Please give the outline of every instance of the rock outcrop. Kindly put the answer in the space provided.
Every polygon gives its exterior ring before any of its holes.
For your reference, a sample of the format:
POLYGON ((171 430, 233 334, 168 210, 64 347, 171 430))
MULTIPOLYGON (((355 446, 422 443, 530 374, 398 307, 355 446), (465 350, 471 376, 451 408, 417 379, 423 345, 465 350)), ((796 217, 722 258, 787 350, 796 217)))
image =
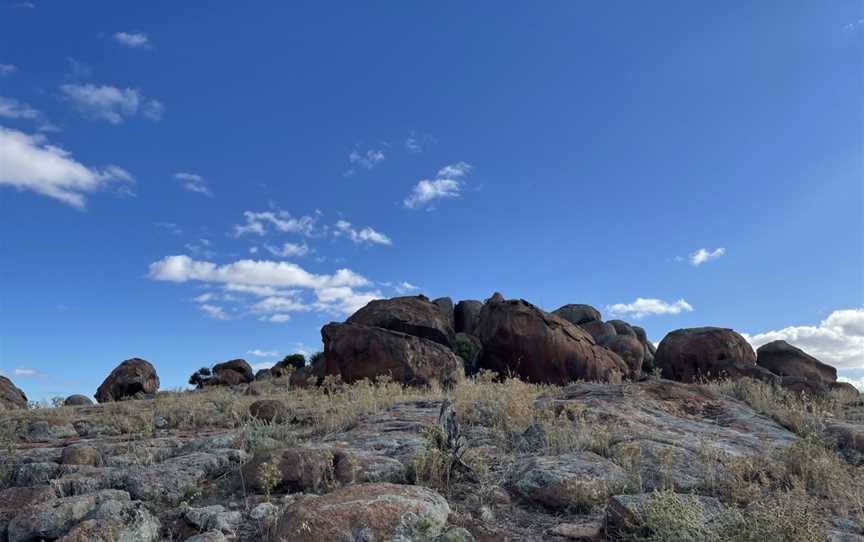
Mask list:
POLYGON ((449 317, 442 312, 438 306, 423 295, 376 300, 372 301, 356 312, 346 320, 346 324, 353 324, 384 329, 399 332, 429 340, 451 348, 454 342, 455 334, 449 317))
POLYGON ((678 329, 666 335, 657 349, 654 359, 655 366, 661 369, 663 377, 684 382, 692 382, 704 378, 716 378, 721 376, 721 367, 728 365, 730 360, 747 365, 756 365, 756 356, 750 344, 740 335, 731 329, 712 327, 678 329))
POLYGON ((476 300, 460 300, 454 308, 454 318, 455 332, 459 333, 474 334, 479 321, 480 313, 482 310, 483 302, 476 300))
POLYGON ((0 411, 5 410, 23 409, 27 407, 28 400, 25 394, 13 384, 11 380, 4 376, 0 375, 0 411))
POLYGON ((757 364, 762 367, 782 377, 796 377, 815 382, 828 386, 837 380, 837 373, 835 368, 820 361, 814 357, 782 340, 776 340, 757 348, 757 364))
POLYGON ((410 385, 429 385, 433 380, 450 387, 464 377, 463 362, 450 348, 431 340, 396 331, 352 323, 350 318, 346 324, 328 324, 322 328, 322 336, 325 347, 324 353, 323 374, 340 375, 343 382, 354 382, 365 378, 374 379, 379 376, 390 375, 395 381, 410 385))
POLYGON ((93 401, 88 397, 84 395, 78 394, 74 394, 67 397, 64 401, 64 406, 83 406, 92 405, 93 401))
POLYGON ((402 540, 434 539, 443 529, 450 511, 447 501, 436 492, 422 487, 381 483, 350 485, 320 497, 302 497, 286 508, 275 530, 274 540, 290 540, 296 542, 309 542, 327 540, 402 540))
POLYGON ((589 305, 583 304, 567 304, 553 311, 553 314, 576 325, 581 325, 589 322, 602 320, 602 315, 597 309, 589 305))
POLYGON ((159 387, 159 379, 155 369, 151 363, 139 358, 132 358, 124 361, 114 369, 98 388, 94 397, 100 403, 115 401, 131 398, 141 397, 156 393, 159 387))
POLYGON ((505 300, 498 293, 484 305, 476 333, 483 346, 483 353, 479 366, 503 375, 512 374, 528 381, 563 384, 579 379, 586 380, 607 381, 633 374, 630 369, 618 355, 596 344, 593 338, 579 327, 557 316, 545 312, 524 300, 505 300))
POLYGON ((236 359, 223 362, 215 365, 212 370, 212 376, 205 384, 211 386, 215 385, 230 386, 252 382, 255 377, 254 373, 250 365, 243 359, 236 359))

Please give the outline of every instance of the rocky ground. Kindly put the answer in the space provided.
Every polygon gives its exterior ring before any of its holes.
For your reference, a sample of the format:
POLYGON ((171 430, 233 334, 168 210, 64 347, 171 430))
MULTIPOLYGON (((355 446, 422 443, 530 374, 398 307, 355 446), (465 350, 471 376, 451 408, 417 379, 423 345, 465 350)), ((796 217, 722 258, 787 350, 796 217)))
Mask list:
POLYGON ((640 328, 619 320, 602 321, 599 311, 587 305, 567 305, 549 313, 523 300, 506 300, 497 293, 484 302, 415 296, 373 301, 345 321, 323 327, 324 352, 308 361, 295 355, 255 374, 245 360, 231 360, 197 370, 189 380, 196 390, 163 392, 154 364, 134 357, 119 364, 96 391, 97 406, 84 395, 72 395, 53 407, 32 405, 13 383, 0 375, 0 542, 63 541, 246 541, 431 542, 575 540, 757 542, 864 541, 864 402, 855 388, 837 381, 836 370, 782 340, 754 349, 732 329, 710 327, 674 330, 655 347, 640 328))
MULTIPOLYGON (((801 405, 791 402, 772 419, 735 397, 779 392, 759 382, 704 386, 652 379, 624 384, 578 383, 563 387, 528 384, 516 379, 498 383, 483 372, 448 391, 406 388, 391 382, 330 383, 315 389, 292 389, 279 380, 181 393, 163 392, 148 400, 7 412, 3 424, 3 489, 0 493, 0 529, 10 542, 45 540, 82 541, 354 540, 625 540, 652 539, 644 524, 687 519, 673 539, 750 540, 739 533, 774 532, 761 540, 864 540, 864 406, 860 402, 801 405), (829 447, 801 428, 810 425, 835 438, 829 447)), ((771 397, 778 404, 790 397, 771 397)))

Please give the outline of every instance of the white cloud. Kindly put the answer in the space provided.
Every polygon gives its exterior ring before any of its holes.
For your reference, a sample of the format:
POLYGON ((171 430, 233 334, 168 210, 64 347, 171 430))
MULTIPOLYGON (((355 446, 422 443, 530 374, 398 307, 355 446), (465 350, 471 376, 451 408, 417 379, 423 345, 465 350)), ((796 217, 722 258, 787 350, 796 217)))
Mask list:
POLYGON ((13 98, 9 98, 0 96, 0 117, 3 117, 13 119, 33 119, 40 118, 41 113, 27 104, 19 101, 13 98))
POLYGON ((404 282, 399 283, 394 286, 394 289, 398 294, 403 295, 409 293, 413 291, 419 290, 419 287, 412 284, 406 281, 402 281, 404 282))
POLYGON ((864 368, 864 308, 835 310, 817 326, 792 326, 777 330, 773 330, 753 335, 741 334, 756 348, 774 340, 784 340, 826 363, 839 368, 864 368))
POLYGON ((463 179, 472 171, 473 167, 465 162, 460 162, 448 165, 440 169, 435 179, 431 180, 426 179, 418 182, 414 187, 411 194, 402 201, 406 208, 415 209, 431 206, 438 199, 456 198, 460 196, 464 185, 463 179))
POLYGON ((333 235, 337 237, 343 236, 347 237, 356 244, 371 244, 392 245, 392 240, 386 235, 375 230, 370 227, 366 227, 358 231, 352 227, 351 223, 340 219, 336 224, 336 230, 333 235))
POLYGON ((234 226, 234 236, 238 237, 248 234, 266 235, 270 228, 283 233, 296 233, 311 237, 317 234, 317 220, 321 213, 317 213, 313 216, 304 216, 294 219, 288 212, 280 210, 259 212, 245 211, 244 216, 246 220, 245 224, 234 226))
POLYGON ((160 120, 164 112, 164 105, 159 101, 145 98, 139 90, 130 88, 123 89, 105 85, 83 84, 71 83, 61 85, 61 89, 67 99, 71 101, 82 114, 88 117, 106 121, 112 124, 120 124, 127 118, 140 114, 145 117, 155 121, 160 120))
POLYGON ((10 64, 0 64, 0 76, 8 76, 16 73, 18 69, 16 65, 10 64))
POLYGON ((12 374, 15 376, 24 377, 33 377, 39 374, 35 369, 18 367, 12 370, 12 374))
POLYGON ((697 267, 704 263, 718 259, 725 254, 725 248, 720 247, 712 251, 710 251, 704 248, 699 249, 688 256, 689 261, 692 266, 697 267))
POLYGON ((634 302, 626 304, 622 303, 610 305, 607 305, 606 309, 610 314, 624 316, 630 316, 636 319, 640 319, 647 316, 656 315, 679 314, 683 312, 689 312, 693 311, 693 307, 683 299, 671 303, 655 298, 637 298, 634 302))
POLYGON ((361 152, 357 150, 353 150, 349 155, 349 162, 353 165, 359 166, 367 169, 371 169, 381 162, 385 160, 385 155, 382 150, 370 149, 364 152, 361 152))
POLYGON ((200 304, 200 309, 206 313, 209 317, 220 320, 227 320, 228 316, 227 315, 222 307, 210 304, 200 304))
POLYGON ((138 32, 118 32, 113 35, 113 39, 124 46, 132 48, 140 48, 142 49, 150 47, 149 39, 146 33, 138 32))
POLYGON ((101 168, 90 168, 74 160, 67 151, 47 143, 44 136, 27 134, 19 131, 0 127, 0 162, 3 166, 0 170, 0 185, 10 185, 22 190, 31 190, 79 208, 85 207, 85 194, 94 192, 103 188, 114 182, 133 182, 132 176, 124 170, 112 164, 101 168))
POLYGON ((229 264, 221 265, 205 261, 197 261, 186 255, 166 256, 150 265, 149 276, 155 280, 183 283, 193 281, 215 284, 222 284, 224 289, 261 298, 250 302, 242 301, 244 310, 250 313, 277 313, 283 315, 289 312, 312 311, 335 313, 348 313, 356 310, 370 301, 381 297, 380 291, 356 291, 355 289, 369 286, 369 282, 366 278, 348 269, 341 269, 330 275, 312 274, 294 263, 262 260, 240 260, 229 264), (314 298, 304 302, 303 295, 307 290, 313 294, 314 298))
POLYGON ((182 183, 183 187, 185 190, 205 195, 209 197, 213 197, 213 193, 208 186, 204 178, 200 175, 194 173, 182 172, 174 173, 174 178, 182 183))
POLYGON ((280 247, 266 246, 265 248, 273 255, 284 257, 292 257, 296 256, 301 257, 307 255, 310 251, 309 246, 305 243, 300 244, 287 242, 280 247))
POLYGON ((284 323, 290 321, 290 315, 286 314, 273 314, 273 315, 261 317, 259 320, 264 322, 279 323, 284 323))
POLYGON ((18 9, 35 9, 36 7, 35 3, 28 1, 23 1, 21 2, 17 2, 12 4, 12 7, 18 9))
POLYGON ((279 352, 274 350, 272 351, 265 351, 258 349, 248 350, 246 354, 252 355, 258 357, 277 357, 279 354, 279 352))

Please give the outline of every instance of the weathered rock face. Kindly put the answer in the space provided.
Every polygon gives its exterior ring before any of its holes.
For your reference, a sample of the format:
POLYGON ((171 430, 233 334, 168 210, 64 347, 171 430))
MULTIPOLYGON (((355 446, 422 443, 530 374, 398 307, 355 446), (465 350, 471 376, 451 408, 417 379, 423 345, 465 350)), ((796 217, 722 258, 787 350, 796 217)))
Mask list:
POLYGON ((663 377, 685 382, 692 382, 700 378, 713 378, 719 376, 719 366, 733 360, 749 365, 756 365, 756 356, 748 342, 740 335, 731 329, 711 327, 678 329, 667 334, 661 342, 654 357, 654 365, 661 369, 663 377))
POLYGON ((92 405, 93 401, 89 397, 82 395, 78 394, 74 394, 67 397, 64 401, 64 406, 81 406, 92 405))
POLYGON ((392 298, 372 301, 348 318, 345 323, 380 328, 403 333, 430 340, 452 349, 455 334, 449 319, 436 305, 423 295, 392 298))
POLYGON ((494 371, 502 375, 512 373, 527 381, 563 384, 579 379, 606 381, 629 374, 630 369, 620 357, 609 350, 597 345, 589 334, 577 326, 561 318, 545 312, 524 300, 502 300, 492 299, 484 305, 477 334, 484 348, 479 367, 494 371))
POLYGON ((342 381, 349 383, 366 378, 373 379, 379 376, 390 375, 395 381, 410 385, 427 385, 434 380, 446 386, 458 383, 464 376, 463 361, 449 348, 433 341, 395 331, 351 323, 339 324, 334 323, 322 327, 322 336, 325 347, 323 374, 341 374, 342 381))
POLYGON ((454 310, 454 316, 455 332, 460 333, 473 334, 479 322, 479 318, 483 305, 482 301, 474 300, 460 300, 457 304, 454 310))
POLYGON ((98 388, 94 398, 100 403, 114 401, 143 395, 157 393, 159 386, 159 379, 155 369, 148 361, 138 358, 132 358, 124 361, 114 369, 98 388))
POLYGON ((0 375, 0 411, 6 409, 10 410, 17 409, 22 409, 27 407, 27 397, 21 390, 14 385, 10 379, 0 375))
POLYGON ((421 487, 381 483, 350 485, 320 497, 303 497, 287 507, 279 521, 273 539, 300 542, 327 540, 402 540, 433 539, 442 531, 450 511, 446 500, 434 491, 421 487))
POLYGON ((592 320, 578 325, 583 329, 589 333, 596 341, 603 337, 617 335, 615 328, 612 324, 598 320, 592 320))
POLYGON ((532 503, 553 509, 565 509, 577 506, 587 506, 603 501, 611 495, 621 491, 626 487, 628 480, 626 473, 614 463, 591 452, 584 451, 549 457, 534 457, 526 459, 517 464, 510 476, 508 484, 511 490, 522 498, 532 503))
POLYGON ((453 302, 451 298, 447 297, 440 297, 432 301, 439 309, 448 321, 452 329, 455 324, 454 320, 455 316, 454 312, 455 310, 453 302))
POLYGON ((236 359, 223 362, 215 365, 212 370, 213 377, 207 381, 207 386, 220 385, 231 386, 243 383, 248 383, 253 381, 255 376, 251 367, 244 359, 236 359))
POLYGON ((789 377, 797 377, 821 383, 827 385, 837 380, 837 373, 835 368, 820 361, 814 357, 782 340, 778 340, 765 344, 757 349, 757 364, 780 376, 789 377))
POLYGON ((589 305, 583 304, 568 304, 557 309, 552 313, 576 325, 581 325, 593 321, 602 321, 602 314, 595 308, 589 305))
POLYGON ((646 350, 636 337, 631 335, 623 335, 617 334, 600 337, 597 341, 598 344, 607 348, 614 352, 626 362, 630 370, 628 375, 634 379, 638 378, 641 372, 646 350))

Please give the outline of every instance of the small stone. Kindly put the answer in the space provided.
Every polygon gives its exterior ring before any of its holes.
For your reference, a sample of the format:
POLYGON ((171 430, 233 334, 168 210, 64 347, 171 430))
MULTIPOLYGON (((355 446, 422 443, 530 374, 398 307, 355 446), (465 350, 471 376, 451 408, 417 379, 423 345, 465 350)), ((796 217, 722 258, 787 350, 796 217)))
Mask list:
POLYGON ((436 538, 435 538, 434 542, 474 542, 475 540, 472 534, 467 530, 460 527, 450 529, 436 538))
POLYGON ((602 539, 602 523, 562 523, 549 530, 549 534, 571 540, 581 542, 600 542, 602 539))
POLYGON ((102 456, 98 449, 89 445, 76 445, 63 448, 62 461, 62 465, 79 465, 100 466, 103 462, 102 456))
POLYGON ((264 520, 270 518, 275 518, 279 511, 278 507, 268 502, 264 502, 254 507, 250 512, 250 518, 257 520, 264 520))

